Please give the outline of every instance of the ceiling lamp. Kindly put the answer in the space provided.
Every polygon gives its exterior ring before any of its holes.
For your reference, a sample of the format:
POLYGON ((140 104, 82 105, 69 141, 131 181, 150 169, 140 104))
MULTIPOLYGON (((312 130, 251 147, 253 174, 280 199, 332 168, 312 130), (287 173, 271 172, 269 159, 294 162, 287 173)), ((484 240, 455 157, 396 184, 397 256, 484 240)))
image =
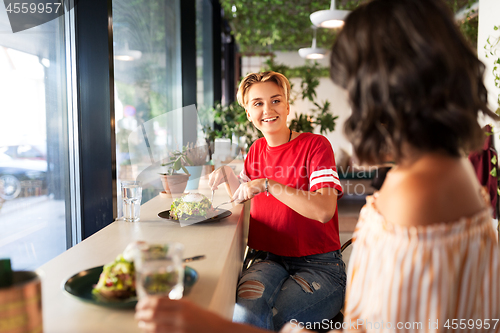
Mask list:
POLYGON ((318 29, 314 26, 312 27, 314 32, 312 44, 311 48, 302 48, 298 50, 299 54, 302 58, 311 59, 323 59, 326 53, 326 49, 321 48, 317 48, 316 43, 316 29, 318 29))
POLYGON ((128 42, 125 42, 125 46, 123 50, 118 50, 115 52, 114 59, 120 61, 132 61, 140 59, 142 55, 142 52, 137 50, 130 50, 129 47, 128 42))
POLYGON ((310 15, 310 19, 313 24, 318 27, 334 29, 335 28, 339 28, 343 26, 345 17, 350 13, 350 11, 344 10, 339 10, 335 9, 335 0, 332 0, 330 10, 323 10, 315 12, 310 15))

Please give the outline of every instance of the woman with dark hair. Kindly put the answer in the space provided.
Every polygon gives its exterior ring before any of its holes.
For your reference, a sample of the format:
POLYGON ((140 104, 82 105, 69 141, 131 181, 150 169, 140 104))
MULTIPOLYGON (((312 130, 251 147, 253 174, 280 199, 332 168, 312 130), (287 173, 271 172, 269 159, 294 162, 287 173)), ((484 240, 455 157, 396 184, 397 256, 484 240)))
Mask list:
MULTIPOLYGON (((497 235, 492 222, 491 208, 466 156, 468 152, 480 147, 485 136, 478 123, 479 111, 497 120, 486 104, 486 90, 482 81, 484 66, 469 48, 455 25, 452 15, 440 0, 373 0, 361 6, 349 15, 331 52, 331 76, 334 82, 346 89, 353 113, 345 124, 345 131, 360 161, 369 164, 395 160, 396 166, 388 174, 379 192, 368 198, 356 228, 348 271, 344 330, 365 332, 386 331, 442 332, 454 330, 500 332, 500 306, 499 251, 497 235)), ((259 332, 255 328, 227 322, 182 300, 156 299, 139 303, 137 316, 145 328, 160 324, 178 332, 234 332, 259 332), (204 321, 198 325, 189 318, 199 318, 204 321)), ((299 331, 301 325, 294 320, 282 332, 299 331)))
MULTIPOLYGON (((486 137, 477 121, 480 112, 497 119, 487 106, 487 92, 483 83, 484 66, 466 44, 446 6, 438 0, 375 0, 361 6, 348 17, 331 52, 331 79, 347 91, 353 113, 343 127, 361 163, 376 164, 390 160, 396 162, 396 167, 389 172, 379 192, 368 198, 356 228, 354 245, 349 264, 345 312, 346 321, 363 323, 353 327, 361 331, 373 331, 383 326, 390 331, 447 331, 446 324, 452 329, 454 322, 500 317, 499 249, 489 204, 467 157, 468 152, 480 147, 486 137)), ((497 331, 500 325, 482 326, 476 322, 466 329, 497 331)))

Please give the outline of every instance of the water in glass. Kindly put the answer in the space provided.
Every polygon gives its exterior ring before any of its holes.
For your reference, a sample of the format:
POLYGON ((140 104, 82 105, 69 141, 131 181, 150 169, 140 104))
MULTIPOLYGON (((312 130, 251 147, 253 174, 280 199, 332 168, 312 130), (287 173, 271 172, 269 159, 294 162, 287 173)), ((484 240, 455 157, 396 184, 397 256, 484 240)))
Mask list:
POLYGON ((140 208, 142 196, 142 187, 140 182, 122 182, 122 188, 123 210, 124 220, 130 222, 138 221, 140 217, 140 208))

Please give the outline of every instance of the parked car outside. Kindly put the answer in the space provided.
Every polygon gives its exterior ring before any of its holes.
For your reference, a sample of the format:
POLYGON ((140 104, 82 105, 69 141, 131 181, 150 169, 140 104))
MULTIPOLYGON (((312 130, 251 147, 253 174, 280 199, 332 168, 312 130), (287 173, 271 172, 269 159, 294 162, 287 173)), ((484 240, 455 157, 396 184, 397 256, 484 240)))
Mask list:
POLYGON ((43 150, 33 145, 19 145, 15 146, 4 146, 0 147, 0 198, 4 200, 12 200, 21 195, 26 196, 41 195, 47 187, 47 163, 45 154, 43 150))

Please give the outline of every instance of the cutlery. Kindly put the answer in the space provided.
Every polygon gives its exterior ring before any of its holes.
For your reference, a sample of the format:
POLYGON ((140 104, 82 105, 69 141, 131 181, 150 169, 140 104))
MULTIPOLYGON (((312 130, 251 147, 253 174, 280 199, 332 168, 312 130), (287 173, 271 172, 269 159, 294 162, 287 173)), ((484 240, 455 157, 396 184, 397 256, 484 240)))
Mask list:
POLYGON ((210 201, 213 206, 213 201, 215 190, 212 190, 211 199, 210 201))
POLYGON ((183 259, 183 263, 186 263, 199 260, 205 259, 206 256, 204 255, 200 255, 196 256, 188 258, 183 259))
POLYGON ((215 207, 214 210, 217 210, 217 208, 223 205, 231 203, 235 201, 235 199, 232 199, 232 200, 222 203, 215 207))

